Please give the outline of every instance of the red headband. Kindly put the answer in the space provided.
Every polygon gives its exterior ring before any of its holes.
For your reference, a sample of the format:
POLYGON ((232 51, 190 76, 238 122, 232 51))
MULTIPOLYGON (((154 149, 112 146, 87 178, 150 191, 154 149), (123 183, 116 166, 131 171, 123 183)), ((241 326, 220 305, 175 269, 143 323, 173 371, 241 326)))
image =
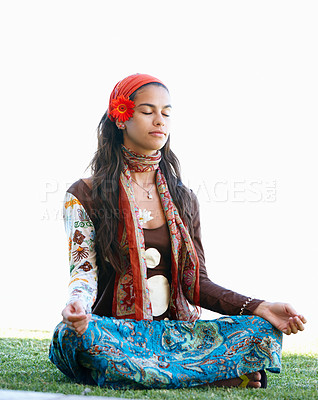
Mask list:
POLYGON ((121 122, 127 120, 133 115, 134 109, 133 111, 134 104, 129 98, 130 95, 142 86, 146 84, 153 83, 159 83, 165 86, 160 80, 152 76, 145 74, 135 74, 125 78, 117 83, 114 88, 110 96, 108 111, 108 116, 113 122, 117 117, 121 122))

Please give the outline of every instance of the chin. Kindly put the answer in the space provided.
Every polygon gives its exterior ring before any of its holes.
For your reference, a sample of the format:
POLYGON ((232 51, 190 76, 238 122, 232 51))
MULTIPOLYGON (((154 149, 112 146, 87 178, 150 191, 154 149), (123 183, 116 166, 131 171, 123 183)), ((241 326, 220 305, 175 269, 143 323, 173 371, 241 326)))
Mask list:
POLYGON ((154 150, 159 150, 163 148, 167 142, 168 138, 166 137, 162 138, 157 138, 154 140, 152 142, 149 147, 150 147, 154 150))
POLYGON ((168 137, 163 137, 165 138, 149 138, 153 140, 146 140, 141 143, 136 143, 138 142, 132 143, 125 143, 124 141, 124 145, 137 153, 141 154, 150 155, 157 151, 162 149, 165 145, 167 142, 168 137))

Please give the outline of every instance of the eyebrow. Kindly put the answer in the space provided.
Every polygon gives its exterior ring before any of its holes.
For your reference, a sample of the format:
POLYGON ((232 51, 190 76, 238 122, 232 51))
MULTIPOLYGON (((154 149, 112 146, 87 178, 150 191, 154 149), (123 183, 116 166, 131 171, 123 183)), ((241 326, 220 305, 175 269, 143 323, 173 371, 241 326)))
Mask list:
MULTIPOLYGON (((156 108, 156 106, 154 104, 146 103, 142 103, 140 104, 136 107, 147 106, 152 108, 156 108)), ((173 107, 169 104, 163 107, 164 108, 171 108, 173 107)))

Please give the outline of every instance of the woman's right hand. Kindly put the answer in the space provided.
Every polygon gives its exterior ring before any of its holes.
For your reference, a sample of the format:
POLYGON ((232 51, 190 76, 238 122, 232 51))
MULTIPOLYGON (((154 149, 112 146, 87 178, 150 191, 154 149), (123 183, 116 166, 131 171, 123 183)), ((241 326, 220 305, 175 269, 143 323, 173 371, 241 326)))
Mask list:
POLYGON ((74 302, 67 305, 62 311, 63 321, 67 326, 75 330, 78 335, 83 335, 88 328, 88 324, 91 319, 91 314, 86 314, 81 302, 78 300, 74 302))

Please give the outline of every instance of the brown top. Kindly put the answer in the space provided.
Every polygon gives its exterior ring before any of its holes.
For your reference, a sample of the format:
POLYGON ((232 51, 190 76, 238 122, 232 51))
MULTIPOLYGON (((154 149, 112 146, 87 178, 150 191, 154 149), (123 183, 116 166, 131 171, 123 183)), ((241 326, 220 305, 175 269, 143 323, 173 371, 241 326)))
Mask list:
MULTIPOLYGON (((193 240, 197 253, 200 265, 200 304, 197 305, 212 311, 227 315, 238 315, 244 303, 247 301, 248 297, 222 287, 211 281, 208 277, 205 265, 205 259, 201 239, 201 233, 199 209, 199 204, 197 199, 192 191, 192 211, 194 234, 193 240)), ((111 316, 115 276, 115 272, 111 265, 100 257, 100 251, 96 245, 96 262, 99 267, 98 274, 98 290, 97 299, 93 307, 93 313, 102 316, 111 316)), ((97 201, 93 202, 91 195, 91 189, 89 180, 85 180, 80 179, 69 188, 68 192, 74 195, 81 203, 90 217, 97 231, 99 225, 98 214, 98 206, 97 201)), ((144 229, 146 249, 154 247, 154 242, 158 245, 158 241, 161 241, 163 260, 169 266, 168 255, 169 251, 167 243, 165 244, 167 236, 161 233, 156 235, 156 231, 162 229, 162 231, 167 230, 167 234, 169 235, 168 227, 164 226, 153 230, 148 230, 144 229)), ((244 314, 251 314, 263 300, 254 299, 244 308, 244 314)), ((158 259, 158 255, 152 251, 149 257, 151 263, 158 259)), ((158 265, 159 269, 163 268, 166 272, 163 274, 169 282, 169 274, 163 265, 158 265)), ((162 305, 159 305, 158 312, 162 309, 162 305)), ((154 286, 154 293, 156 293, 156 286, 158 282, 154 286)), ((154 272, 149 272, 149 279, 154 272)), ((157 277, 154 281, 160 281, 157 277)), ((160 288, 168 286, 164 284, 160 288)), ((162 315, 157 315, 161 319, 162 315)))
POLYGON ((147 268, 148 288, 149 288, 153 314, 153 319, 158 320, 170 317, 169 307, 171 278, 171 246, 169 230, 167 224, 165 224, 160 227, 155 229, 144 229, 145 249, 145 253, 147 268))

